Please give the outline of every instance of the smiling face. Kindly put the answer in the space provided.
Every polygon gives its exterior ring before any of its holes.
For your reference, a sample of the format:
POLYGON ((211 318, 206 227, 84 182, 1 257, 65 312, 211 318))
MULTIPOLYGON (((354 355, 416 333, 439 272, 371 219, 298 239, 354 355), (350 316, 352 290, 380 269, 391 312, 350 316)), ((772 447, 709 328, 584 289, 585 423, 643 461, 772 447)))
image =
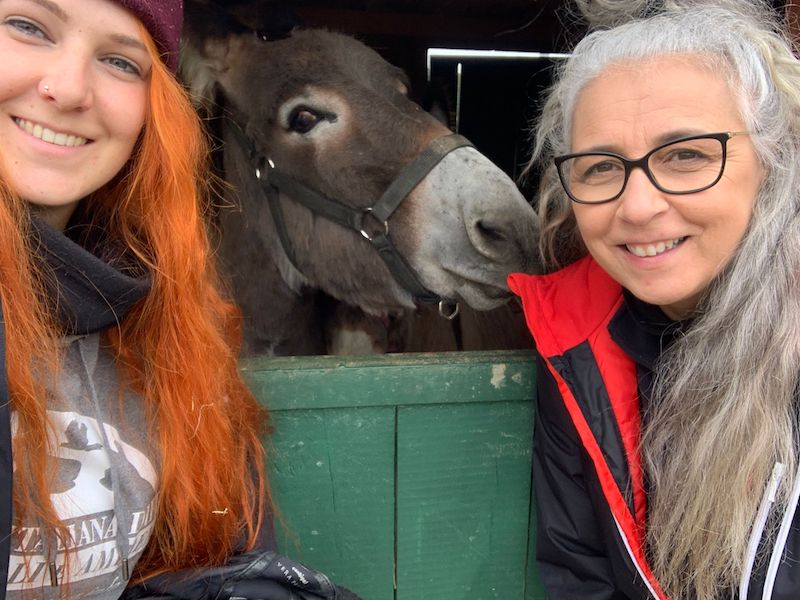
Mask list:
MULTIPOLYGON (((580 233, 589 252, 612 277, 641 300, 660 306, 671 318, 684 318, 692 312, 704 290, 730 259, 747 229, 763 173, 749 135, 732 137, 727 143, 727 159, 723 175, 717 184, 707 190, 687 195, 674 195, 658 191, 640 168, 632 171, 624 192, 618 200, 598 205, 572 204, 580 233)), ((605 150, 636 159, 663 143, 694 134, 742 131, 746 129, 732 93, 725 80, 704 67, 696 57, 670 56, 637 63, 610 66, 583 89, 575 106, 570 152, 605 150)))
POLYGON ((21 197, 40 207, 42 216, 56 226, 63 227, 79 201, 111 180, 128 161, 144 124, 151 58, 143 42, 139 22, 134 15, 110 0, 0 0, 0 115, 0 146, 11 186, 21 197))

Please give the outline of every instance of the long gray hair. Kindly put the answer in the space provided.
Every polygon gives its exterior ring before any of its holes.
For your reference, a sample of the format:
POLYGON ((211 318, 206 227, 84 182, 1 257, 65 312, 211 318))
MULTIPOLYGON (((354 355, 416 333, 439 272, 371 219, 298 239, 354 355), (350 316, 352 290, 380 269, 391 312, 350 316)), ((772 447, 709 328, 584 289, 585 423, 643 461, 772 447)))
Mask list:
MULTIPOLYGON (((540 247, 544 263, 552 269, 585 253, 568 200, 559 183, 551 157, 568 151, 575 102, 583 87, 611 64, 673 54, 698 55, 703 63, 726 78, 765 172, 749 227, 730 262, 705 291, 688 332, 665 353, 656 368, 655 385, 642 436, 642 451, 649 481, 647 547, 656 577, 670 598, 712 599, 736 586, 743 569, 747 545, 762 493, 776 462, 784 464, 787 475, 778 492, 777 508, 786 509, 797 466, 795 403, 800 371, 800 66, 772 8, 760 0, 667 0, 663 2, 620 0, 580 0, 602 26, 578 43, 570 60, 560 67, 537 126, 531 165, 542 165, 539 207, 542 235, 540 247)), ((775 536, 774 526, 766 535, 775 536)))

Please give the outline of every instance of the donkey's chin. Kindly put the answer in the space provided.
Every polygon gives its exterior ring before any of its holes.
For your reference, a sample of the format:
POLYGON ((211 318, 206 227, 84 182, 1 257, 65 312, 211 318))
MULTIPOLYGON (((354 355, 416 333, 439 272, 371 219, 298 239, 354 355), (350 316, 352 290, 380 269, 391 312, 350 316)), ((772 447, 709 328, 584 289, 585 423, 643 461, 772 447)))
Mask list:
POLYGON ((510 299, 511 295, 510 291, 506 288, 484 283, 470 281, 466 281, 456 289, 456 298, 468 305, 472 309, 480 311, 486 311, 494 309, 506 303, 510 299))
POLYGON ((506 303, 512 295, 506 284, 506 277, 504 273, 487 270, 480 272, 476 272, 465 269, 453 269, 445 267, 439 271, 432 274, 430 289, 444 298, 457 301, 467 305, 474 310, 483 311, 492 310, 506 303))

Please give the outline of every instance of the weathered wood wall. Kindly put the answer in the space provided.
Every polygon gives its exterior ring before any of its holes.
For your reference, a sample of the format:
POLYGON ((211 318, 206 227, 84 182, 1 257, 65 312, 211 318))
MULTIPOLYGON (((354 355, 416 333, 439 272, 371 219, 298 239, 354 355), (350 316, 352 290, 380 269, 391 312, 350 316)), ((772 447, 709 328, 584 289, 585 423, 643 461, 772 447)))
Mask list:
POLYGON ((368 600, 532 600, 543 598, 531 552, 531 452, 535 379, 532 353, 525 351, 392 355, 344 360, 334 357, 255 360, 245 364, 245 373, 255 393, 272 411, 275 433, 268 442, 271 484, 285 524, 279 536, 282 551, 319 569, 368 600))

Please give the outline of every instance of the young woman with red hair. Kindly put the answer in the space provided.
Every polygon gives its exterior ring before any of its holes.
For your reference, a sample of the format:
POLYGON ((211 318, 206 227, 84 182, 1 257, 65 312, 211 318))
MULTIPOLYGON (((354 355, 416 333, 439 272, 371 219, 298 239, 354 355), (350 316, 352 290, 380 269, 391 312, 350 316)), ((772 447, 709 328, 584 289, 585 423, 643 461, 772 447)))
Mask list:
MULTIPOLYGON (((181 0, 1 0, 0 15, 0 297, 2 301, 0 395, 0 591, 11 597, 119 598, 130 582, 152 581, 154 575, 223 564, 236 554, 263 545, 268 498, 260 440, 265 417, 241 380, 237 367, 238 324, 234 308, 222 295, 205 230, 200 199, 206 191, 208 148, 199 121, 174 74, 182 19, 181 0)), ((318 597, 336 598, 336 588, 321 586, 318 597)))

